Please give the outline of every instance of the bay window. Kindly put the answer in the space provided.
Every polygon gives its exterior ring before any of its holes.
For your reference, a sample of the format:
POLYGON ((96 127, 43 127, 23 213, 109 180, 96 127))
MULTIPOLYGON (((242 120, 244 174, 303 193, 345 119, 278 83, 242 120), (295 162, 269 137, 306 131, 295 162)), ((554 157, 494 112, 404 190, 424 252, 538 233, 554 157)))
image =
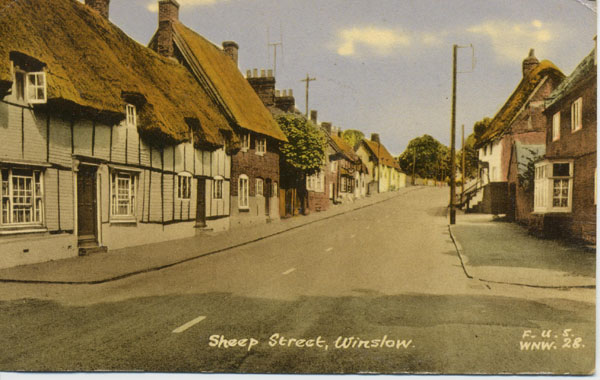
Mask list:
POLYGON ((534 204, 534 212, 542 213, 553 212, 571 212, 572 203, 573 181, 573 163, 568 161, 543 161, 535 165, 534 204))
POLYGON ((1 172, 2 187, 1 194, 1 211, 0 226, 14 226, 41 225, 43 221, 43 176, 41 171, 29 169, 3 168, 1 172))

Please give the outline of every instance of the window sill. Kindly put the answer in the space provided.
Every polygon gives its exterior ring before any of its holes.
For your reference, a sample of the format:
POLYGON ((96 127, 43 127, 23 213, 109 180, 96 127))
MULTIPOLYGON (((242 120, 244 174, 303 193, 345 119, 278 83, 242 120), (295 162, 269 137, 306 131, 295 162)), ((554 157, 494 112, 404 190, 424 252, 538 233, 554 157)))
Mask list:
POLYGON ((569 209, 562 210, 554 209, 550 209, 552 210, 540 211, 535 211, 531 214, 536 215, 562 215, 569 214, 573 211, 569 209))
POLYGON ((263 152, 255 152, 256 155, 260 156, 264 156, 266 154, 263 152))
POLYGON ((109 223, 111 224, 109 225, 127 225, 125 224, 133 225, 137 225, 137 221, 134 216, 129 218, 117 219, 110 219, 109 223))
POLYGON ((240 212, 249 212, 250 210, 250 208, 248 207, 239 207, 238 210, 240 212))
POLYGON ((40 233, 45 233, 48 231, 47 228, 43 227, 29 226, 23 227, 5 227, 0 229, 0 235, 15 235, 19 234, 40 233))
POLYGON ((248 152, 249 148, 241 148, 240 151, 246 153, 248 152))

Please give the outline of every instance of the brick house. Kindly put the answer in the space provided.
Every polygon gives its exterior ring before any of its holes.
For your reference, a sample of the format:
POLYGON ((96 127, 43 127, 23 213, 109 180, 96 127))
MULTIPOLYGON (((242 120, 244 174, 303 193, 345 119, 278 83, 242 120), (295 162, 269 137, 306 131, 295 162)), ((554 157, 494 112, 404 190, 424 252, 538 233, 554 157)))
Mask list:
POLYGON ((597 155, 596 151, 597 131, 597 79, 596 48, 590 54, 583 59, 570 76, 565 79, 547 98, 545 111, 546 119, 546 152, 544 160, 535 165, 535 197, 534 210, 536 215, 535 228, 542 231, 549 236, 571 238, 596 244, 596 165, 597 155))
POLYGON ((534 185, 533 178, 529 172, 536 160, 543 156, 545 152, 545 144, 524 144, 516 140, 512 146, 507 177, 508 189, 508 195, 507 216, 509 220, 518 222, 520 224, 529 225, 532 219, 534 192, 534 185))
POLYGON ((364 180, 366 184, 366 194, 372 194, 398 190, 400 188, 406 186, 406 175, 402 172, 398 162, 388 151, 380 141, 379 134, 373 133, 370 140, 366 139, 362 140, 356 149, 356 153, 361 160, 366 166, 364 180))
POLYGON ((231 41, 223 42, 221 49, 179 22, 179 5, 176 0, 159 0, 159 23, 157 31, 149 43, 149 47, 163 55, 177 61, 191 73, 227 118, 240 142, 236 147, 229 151, 232 155, 231 178, 231 227, 264 222, 279 218, 279 203, 277 198, 280 179, 278 142, 288 141, 269 111, 238 69, 238 45, 231 41))
POLYGON ((522 63, 522 78, 517 87, 494 117, 489 126, 476 143, 474 148, 478 150, 480 165, 478 176, 479 183, 475 190, 481 192, 478 210, 485 213, 502 214, 507 212, 508 194, 507 180, 511 151, 514 142, 518 141, 524 144, 545 144, 546 117, 544 113, 544 100, 558 85, 564 77, 561 71, 551 62, 546 60, 540 62, 535 56, 532 48, 529 55, 522 63))
POLYGON ((85 5, 75 0, 13 1, 4 9, 0 23, 0 142, 0 169, 2 184, 0 208, 0 268, 70 257, 91 250, 114 249, 196 235, 198 225, 222 230, 229 226, 229 184, 231 161, 225 150, 233 131, 227 120, 186 69, 132 40, 108 20, 108 0, 88 0, 85 5))

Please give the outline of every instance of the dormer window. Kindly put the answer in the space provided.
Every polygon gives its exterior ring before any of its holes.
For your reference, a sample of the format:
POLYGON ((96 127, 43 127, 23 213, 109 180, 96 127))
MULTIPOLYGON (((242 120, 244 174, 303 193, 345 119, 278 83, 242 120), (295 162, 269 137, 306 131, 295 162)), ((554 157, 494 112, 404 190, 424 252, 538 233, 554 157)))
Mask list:
POLYGON ((126 125, 132 127, 136 127, 136 108, 134 105, 128 104, 126 106, 126 125))
POLYGON ((28 102, 31 104, 41 104, 46 103, 47 98, 46 95, 46 80, 44 72, 31 72, 27 74, 27 92, 28 102))
POLYGON ((248 133, 242 135, 241 148, 244 152, 248 151, 250 147, 250 134, 248 133))
POLYGON ((256 154, 260 155, 264 155, 266 152, 266 138, 262 137, 256 139, 256 154))

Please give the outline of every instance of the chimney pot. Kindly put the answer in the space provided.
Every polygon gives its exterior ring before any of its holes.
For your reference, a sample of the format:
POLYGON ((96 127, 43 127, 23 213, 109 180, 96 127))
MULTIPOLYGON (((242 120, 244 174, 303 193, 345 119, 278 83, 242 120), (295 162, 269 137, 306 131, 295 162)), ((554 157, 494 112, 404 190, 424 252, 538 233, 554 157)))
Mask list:
POLYGON ((273 77, 273 71, 272 69, 268 69, 267 72, 267 76, 269 77, 273 77))
POLYGON ((293 96, 293 90, 292 89, 288 89, 288 93, 290 97, 293 96))
POLYGON ((275 91, 276 97, 280 97, 281 95, 281 91, 279 90, 277 90, 275 91))
POLYGON ((371 136, 371 141, 378 143, 380 143, 380 138, 378 133, 372 133, 371 136))
POLYGON ((539 60, 535 57, 534 50, 535 49, 531 48, 528 57, 523 60, 522 67, 523 74, 524 78, 526 76, 534 70, 539 64, 539 60))
POLYGON ((222 44, 224 51, 233 61, 236 65, 237 67, 238 63, 238 56, 239 46, 236 42, 232 41, 224 41, 222 44))
POLYGON ((258 77, 258 72, 257 68, 254 68, 253 71, 253 77, 258 77))
POLYGON ((103 17, 106 19, 110 18, 109 17, 109 6, 110 0, 85 0, 85 4, 89 7, 97 12, 103 17))
POLYGON ((265 77, 266 75, 265 69, 261 69, 261 77, 265 77))
POLYGON ((282 95, 284 97, 288 96, 287 95, 287 91, 288 90, 284 89, 282 95))
POLYGON ((252 73, 251 70, 248 69, 246 72, 246 76, 247 78, 251 78, 252 77, 252 73))

